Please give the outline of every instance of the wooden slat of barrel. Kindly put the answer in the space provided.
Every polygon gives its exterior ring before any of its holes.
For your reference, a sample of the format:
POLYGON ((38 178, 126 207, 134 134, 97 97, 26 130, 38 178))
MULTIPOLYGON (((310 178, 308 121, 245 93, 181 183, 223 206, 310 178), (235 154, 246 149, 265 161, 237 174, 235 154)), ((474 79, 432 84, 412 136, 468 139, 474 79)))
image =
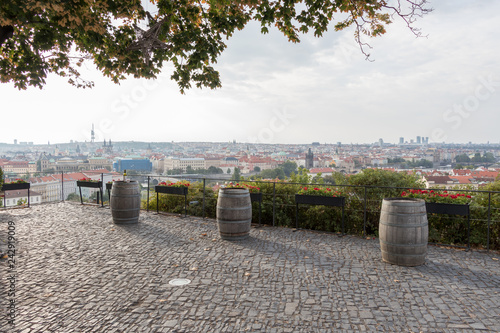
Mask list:
POLYGON ((403 198, 389 198, 383 200, 380 218, 379 231, 380 246, 382 254, 383 261, 393 264, 404 266, 413 266, 422 265, 425 261, 425 257, 427 252, 428 234, 428 226, 427 215, 424 201, 419 199, 403 198))
POLYGON ((141 201, 140 198, 140 189, 137 181, 131 181, 127 182, 119 181, 115 181, 112 186, 110 202, 111 210, 114 224, 128 224, 137 223, 139 218, 141 201))
POLYGON ((252 209, 250 195, 248 189, 238 188, 223 188, 219 190, 219 195, 217 203, 217 221, 220 235, 222 239, 233 240, 248 238, 251 225, 252 215, 252 209))

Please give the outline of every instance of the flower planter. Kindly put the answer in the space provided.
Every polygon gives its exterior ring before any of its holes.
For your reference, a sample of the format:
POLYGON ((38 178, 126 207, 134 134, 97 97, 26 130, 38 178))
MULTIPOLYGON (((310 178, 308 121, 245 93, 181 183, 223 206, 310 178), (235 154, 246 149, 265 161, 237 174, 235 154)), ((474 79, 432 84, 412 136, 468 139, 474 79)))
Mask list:
POLYGON ((159 193, 170 194, 183 195, 187 195, 188 191, 188 187, 184 187, 162 186, 157 186, 159 185, 155 186, 155 192, 159 193))
POLYGON ((318 195, 307 195, 295 194, 296 212, 296 227, 298 230, 298 208, 299 204, 320 205, 329 206, 342 207, 342 211, 341 232, 344 236, 344 215, 345 197, 322 196, 318 195))
POLYGON ((94 188, 102 188, 102 181, 95 182, 81 181, 77 181, 77 186, 81 187, 94 188))
POLYGON ((30 189, 30 183, 6 183, 8 184, 3 184, 2 189, 2 191, 17 190, 26 189, 30 189))
POLYGON ((432 214, 441 214, 452 215, 467 216, 467 250, 470 250, 470 213, 469 204, 460 204, 442 203, 426 202, 426 210, 427 214, 431 213, 432 214))
POLYGON ((106 190, 108 190, 108 191, 112 189, 112 187, 113 183, 106 183, 106 190))
POLYGON ((260 192, 256 193, 250 193, 251 202, 262 202, 262 193, 260 192))
POLYGON ((469 215, 469 204, 460 204, 442 203, 426 202, 426 207, 427 213, 441 214, 456 215, 460 215, 465 216, 469 215))
POLYGON ((155 191, 157 195, 157 213, 159 213, 159 193, 165 194, 184 195, 185 199, 185 216, 187 216, 187 201, 188 187, 184 186, 180 187, 174 186, 164 186, 156 185, 155 187, 155 191))
POLYGON ((296 204, 307 204, 314 205, 337 206, 344 206, 345 201, 345 197, 332 197, 328 196, 308 195, 302 195, 296 194, 295 196, 295 200, 296 204))
POLYGON ((259 204, 259 214, 258 218, 259 222, 259 225, 261 225, 261 221, 262 203, 262 199, 263 197, 262 192, 251 193, 250 191, 250 198, 252 203, 254 202, 258 202, 259 204))
POLYGON ((83 204, 83 200, 81 188, 83 187, 90 188, 94 188, 99 189, 98 195, 97 198, 97 204, 99 204, 99 197, 101 201, 101 206, 103 206, 103 200, 102 185, 102 181, 93 182, 89 181, 77 181, 77 185, 79 188, 81 204, 83 204))

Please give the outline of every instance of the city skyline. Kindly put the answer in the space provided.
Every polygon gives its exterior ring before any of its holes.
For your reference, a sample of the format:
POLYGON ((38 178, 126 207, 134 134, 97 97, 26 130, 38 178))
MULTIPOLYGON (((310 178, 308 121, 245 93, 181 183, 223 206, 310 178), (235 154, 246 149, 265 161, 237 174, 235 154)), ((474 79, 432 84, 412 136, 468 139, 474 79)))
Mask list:
POLYGON ((400 137, 394 141, 387 141, 382 138, 380 138, 371 142, 340 142, 342 141, 323 142, 315 141, 311 142, 283 143, 278 142, 272 143, 246 142, 240 142, 235 140, 217 141, 160 141, 114 140, 111 138, 106 138, 92 141, 84 141, 72 140, 64 142, 53 142, 49 141, 45 143, 38 143, 30 141, 24 141, 13 139, 12 142, 0 142, 0 145, 17 146, 50 146, 74 144, 91 144, 104 147, 111 144, 137 143, 168 144, 181 144, 185 143, 190 144, 200 143, 207 144, 239 144, 262 145, 296 145, 301 146, 330 145, 334 146, 345 145, 396 145, 430 146, 449 145, 485 145, 500 146, 500 142, 429 142, 429 137, 416 136, 412 138, 400 137))
POLYGON ((0 84, 1 109, 5 125, 0 132, 0 143, 33 142, 37 144, 90 141, 90 125, 95 124, 96 140, 159 142, 241 142, 278 144, 337 143, 373 143, 382 138, 384 142, 398 143, 400 138, 430 137, 429 143, 500 143, 500 135, 496 127, 500 120, 498 109, 500 102, 500 65, 496 59, 500 46, 495 14, 500 8, 500 3, 489 0, 480 4, 450 0, 431 4, 435 10, 415 23, 428 38, 417 38, 396 18, 385 36, 369 40, 373 62, 366 61, 353 39, 352 30, 341 32, 330 31, 319 39, 306 35, 300 44, 292 44, 274 30, 262 36, 257 25, 251 24, 227 42, 228 47, 214 67, 220 71, 223 87, 215 91, 192 89, 182 96, 175 83, 170 80, 171 68, 167 66, 156 81, 128 79, 120 85, 112 84, 88 64, 83 67, 83 76, 96 84, 92 90, 77 89, 70 86, 61 78, 50 76, 43 90, 31 88, 20 92, 10 84, 0 84))

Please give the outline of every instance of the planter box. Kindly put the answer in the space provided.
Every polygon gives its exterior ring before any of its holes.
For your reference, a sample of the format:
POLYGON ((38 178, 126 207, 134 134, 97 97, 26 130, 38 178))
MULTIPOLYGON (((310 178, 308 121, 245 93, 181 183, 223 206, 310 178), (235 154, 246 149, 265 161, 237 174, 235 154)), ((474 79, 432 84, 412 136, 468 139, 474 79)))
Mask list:
POLYGON ((159 185, 155 186, 155 192, 160 193, 170 194, 183 195, 187 195, 188 191, 188 187, 182 186, 184 187, 177 187, 161 186, 157 186, 159 185))
POLYGON ((262 193, 260 192, 258 193, 250 193, 251 202, 262 202, 262 193))
POLYGON ((113 183, 106 183, 106 190, 108 190, 108 191, 112 189, 112 187, 113 183))
POLYGON ((27 189, 31 188, 30 187, 30 183, 12 183, 8 184, 3 184, 2 189, 1 187, 2 191, 16 190, 27 189))
POLYGON ((77 186, 81 187, 94 188, 102 188, 102 183, 101 181, 97 182, 78 181, 77 181, 77 186))
POLYGON ((307 195, 302 195, 296 194, 295 196, 295 200, 296 204, 307 204, 314 205, 337 206, 344 206, 345 201, 345 197, 329 197, 325 196, 307 195))
POLYGON ((427 201, 426 206, 427 213, 441 214, 456 215, 460 215, 465 216, 469 215, 469 205, 467 204, 461 204, 439 203, 432 203, 428 202, 427 201))

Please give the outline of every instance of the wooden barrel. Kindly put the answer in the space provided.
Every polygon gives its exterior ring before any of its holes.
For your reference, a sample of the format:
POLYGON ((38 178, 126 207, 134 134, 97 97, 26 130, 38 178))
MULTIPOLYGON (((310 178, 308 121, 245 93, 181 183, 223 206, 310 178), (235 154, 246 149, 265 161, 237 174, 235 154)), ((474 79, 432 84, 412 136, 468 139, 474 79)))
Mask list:
POLYGON ((127 182, 119 181, 114 181, 112 186, 110 202, 112 216, 113 218, 113 222, 117 224, 126 224, 137 223, 139 218, 141 201, 140 198, 140 189, 137 181, 131 181, 127 182))
POLYGON ((252 215, 252 208, 249 190, 241 188, 220 188, 217 204, 217 222, 221 238, 229 240, 238 240, 248 237, 251 225, 252 215))
POLYGON ((383 200, 381 211, 379 227, 379 235, 381 252, 383 261, 393 264, 404 266, 416 266, 424 264, 427 251, 428 235, 428 225, 425 201, 421 199, 403 198, 388 198, 383 200))

